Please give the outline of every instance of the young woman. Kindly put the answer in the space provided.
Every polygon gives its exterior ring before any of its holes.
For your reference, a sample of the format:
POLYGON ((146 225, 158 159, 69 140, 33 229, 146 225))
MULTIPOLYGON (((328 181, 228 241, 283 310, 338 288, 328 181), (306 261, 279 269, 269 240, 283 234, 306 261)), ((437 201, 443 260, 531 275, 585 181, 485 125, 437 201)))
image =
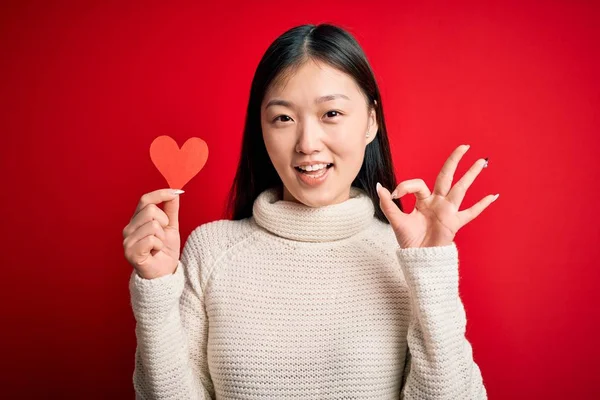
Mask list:
POLYGON ((138 399, 486 399, 486 391, 469 342, 465 339, 466 315, 458 292, 458 251, 453 240, 458 230, 482 212, 497 197, 489 195, 468 210, 458 211, 466 191, 488 162, 480 158, 452 188, 453 175, 468 146, 462 145, 452 152, 437 179, 432 193, 420 178, 396 184, 380 95, 373 73, 360 46, 349 33, 338 27, 326 24, 298 26, 284 33, 268 48, 258 66, 251 88, 240 161, 231 196, 231 220, 220 220, 198 226, 187 239, 180 258, 180 239, 178 227, 179 191, 159 190, 143 195, 129 224, 123 229, 125 256, 134 268, 130 281, 131 300, 136 322, 137 347, 133 380, 138 399), (411 192, 417 196, 416 208, 409 214, 404 213, 398 199, 411 192), (156 205, 164 202, 164 212, 156 205))

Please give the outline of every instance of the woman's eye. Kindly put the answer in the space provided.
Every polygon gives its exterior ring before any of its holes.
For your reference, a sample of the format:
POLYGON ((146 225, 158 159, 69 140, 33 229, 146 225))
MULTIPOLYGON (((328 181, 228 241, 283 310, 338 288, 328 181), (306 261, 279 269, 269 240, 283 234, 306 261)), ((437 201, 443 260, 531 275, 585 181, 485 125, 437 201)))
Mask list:
POLYGON ((342 113, 338 111, 332 110, 330 111, 328 111, 325 115, 331 118, 338 116, 343 114, 342 113))
POLYGON ((289 116, 285 115, 280 115, 275 118, 274 121, 275 122, 279 121, 284 122, 290 121, 292 119, 289 116))

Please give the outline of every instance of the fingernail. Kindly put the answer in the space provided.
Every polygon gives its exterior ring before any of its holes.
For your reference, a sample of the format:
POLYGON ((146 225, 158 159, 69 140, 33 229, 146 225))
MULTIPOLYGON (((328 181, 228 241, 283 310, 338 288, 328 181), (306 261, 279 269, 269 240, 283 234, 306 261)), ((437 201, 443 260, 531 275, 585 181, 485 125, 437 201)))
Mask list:
POLYGON ((492 202, 496 200, 499 196, 499 194, 497 194, 493 197, 492 202))
POLYGON ((171 192, 171 194, 178 195, 184 193, 184 191, 180 189, 172 189, 171 192))
POLYGON ((397 199, 398 198, 398 194, 397 190, 394 190, 391 195, 392 200, 393 199, 397 199))
POLYGON ((485 163, 483 167, 483 168, 487 168, 488 167, 488 163, 489 157, 487 158, 485 158, 485 163))
POLYGON ((379 193, 380 188, 381 190, 382 185, 378 182, 377 181, 376 188, 377 192, 379 193))

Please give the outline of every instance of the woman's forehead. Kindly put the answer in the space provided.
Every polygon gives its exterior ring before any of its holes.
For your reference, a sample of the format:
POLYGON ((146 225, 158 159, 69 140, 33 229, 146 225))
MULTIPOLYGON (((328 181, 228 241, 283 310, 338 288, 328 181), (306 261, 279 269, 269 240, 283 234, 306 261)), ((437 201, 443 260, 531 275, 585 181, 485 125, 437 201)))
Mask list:
POLYGON ((358 86, 352 77, 345 73, 325 63, 311 62, 306 62, 299 66, 286 69, 277 77, 273 81, 265 95, 265 101, 276 97, 289 99, 294 97, 303 98, 308 97, 316 99, 323 96, 327 96, 335 94, 341 94, 352 100, 356 99, 359 92, 358 86))

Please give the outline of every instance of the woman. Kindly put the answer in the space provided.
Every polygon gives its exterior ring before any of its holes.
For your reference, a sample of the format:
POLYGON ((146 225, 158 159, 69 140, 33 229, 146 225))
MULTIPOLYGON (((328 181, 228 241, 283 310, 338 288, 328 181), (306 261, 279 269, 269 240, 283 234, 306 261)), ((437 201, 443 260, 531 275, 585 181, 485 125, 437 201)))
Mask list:
POLYGON ((338 27, 325 24, 297 26, 277 38, 262 57, 252 83, 240 161, 232 191, 230 209, 234 220, 221 220, 201 225, 190 234, 179 258, 180 240, 178 229, 179 192, 165 189, 143 195, 129 224, 124 229, 125 256, 134 267, 129 284, 138 340, 133 386, 139 399, 365 399, 484 399, 487 395, 469 343, 465 337, 466 317, 458 291, 458 252, 453 239, 459 229, 483 211, 496 197, 488 196, 466 211, 457 211, 466 191, 487 162, 480 158, 453 188, 452 179, 458 162, 469 146, 459 146, 445 163, 432 193, 420 178, 399 183, 392 194, 385 188, 396 186, 379 89, 362 49, 351 35, 338 27), (405 215, 398 199, 411 192, 418 198, 413 212, 405 215), (157 206, 164 201, 164 211, 157 206))

